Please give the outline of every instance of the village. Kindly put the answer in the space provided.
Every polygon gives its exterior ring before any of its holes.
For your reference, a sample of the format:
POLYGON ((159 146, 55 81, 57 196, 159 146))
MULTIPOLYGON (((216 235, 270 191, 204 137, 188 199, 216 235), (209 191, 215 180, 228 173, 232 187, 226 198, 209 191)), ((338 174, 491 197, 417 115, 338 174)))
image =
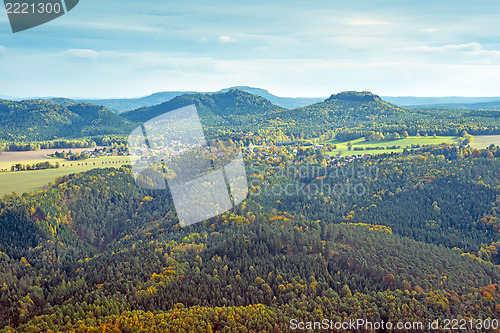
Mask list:
MULTIPOLYGON (((281 162, 282 158, 278 152, 271 152, 271 146, 255 145, 251 144, 246 148, 244 149, 245 155, 250 158, 256 158, 265 159, 272 158, 274 161, 281 162)), ((340 166, 362 159, 368 159, 372 156, 368 154, 354 154, 350 156, 344 156, 340 153, 338 153, 333 156, 328 155, 324 155, 327 164, 334 166, 340 166)), ((293 148, 293 152, 295 156, 295 158, 292 163, 296 165, 299 164, 301 159, 305 157, 305 155, 299 154, 299 148, 293 148)), ((320 151, 324 149, 324 145, 318 144, 307 148, 311 149, 315 152, 319 150, 320 151)))
POLYGON ((46 156, 53 158, 60 158, 65 159, 69 161, 73 161, 85 159, 90 159, 103 157, 116 156, 127 156, 129 155, 127 150, 122 148, 102 147, 98 147, 93 150, 89 149, 83 150, 84 151, 73 153, 70 149, 67 153, 64 149, 62 152, 55 151, 57 152, 46 156))

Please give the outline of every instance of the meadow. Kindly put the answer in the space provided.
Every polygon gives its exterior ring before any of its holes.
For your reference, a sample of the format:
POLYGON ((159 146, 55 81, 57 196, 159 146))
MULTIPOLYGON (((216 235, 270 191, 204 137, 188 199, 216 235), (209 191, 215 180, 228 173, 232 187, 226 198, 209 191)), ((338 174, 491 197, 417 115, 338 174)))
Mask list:
POLYGON ((458 137, 446 136, 438 136, 436 137, 408 137, 403 139, 391 140, 387 140, 376 142, 368 142, 363 138, 350 141, 352 145, 352 150, 348 150, 348 141, 331 140, 326 142, 331 144, 336 145, 336 149, 331 150, 325 154, 329 155, 335 155, 339 153, 343 156, 361 155, 368 154, 370 155, 375 154, 379 154, 395 152, 402 152, 404 148, 410 148, 414 145, 435 145, 443 143, 450 143, 448 144, 458 143, 458 137), (364 150, 353 150, 356 148, 361 148, 364 150), (395 146, 401 148, 386 148, 389 147, 393 147, 395 146))

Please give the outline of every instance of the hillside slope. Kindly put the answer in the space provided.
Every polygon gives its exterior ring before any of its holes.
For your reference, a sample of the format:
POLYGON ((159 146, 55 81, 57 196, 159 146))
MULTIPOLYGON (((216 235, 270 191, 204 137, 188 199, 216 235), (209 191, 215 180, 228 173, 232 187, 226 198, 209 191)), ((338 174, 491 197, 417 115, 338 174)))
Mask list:
POLYGON ((283 111, 274 115, 275 117, 280 119, 282 123, 289 124, 291 129, 305 128, 309 131, 313 130, 320 132, 325 129, 330 129, 339 128, 345 126, 356 126, 360 124, 369 125, 373 122, 379 120, 389 121, 401 117, 407 117, 408 111, 393 105, 382 100, 379 96, 366 92, 343 92, 333 95, 324 101, 305 107, 283 111))
POLYGON ((290 109, 302 107, 323 101, 325 98, 317 97, 283 97, 277 96, 264 89, 245 86, 234 86, 234 87, 223 89, 218 92, 226 92, 232 89, 236 89, 247 92, 251 94, 259 96, 268 100, 274 104, 285 108, 290 109))
POLYGON ((195 104, 200 116, 209 124, 239 123, 252 118, 260 117, 266 115, 286 110, 278 106, 274 105, 269 101, 261 97, 238 90, 231 90, 225 93, 209 94, 187 94, 179 96, 168 102, 155 106, 142 108, 122 114, 123 117, 131 121, 138 122, 143 122, 170 111, 190 105, 195 104))

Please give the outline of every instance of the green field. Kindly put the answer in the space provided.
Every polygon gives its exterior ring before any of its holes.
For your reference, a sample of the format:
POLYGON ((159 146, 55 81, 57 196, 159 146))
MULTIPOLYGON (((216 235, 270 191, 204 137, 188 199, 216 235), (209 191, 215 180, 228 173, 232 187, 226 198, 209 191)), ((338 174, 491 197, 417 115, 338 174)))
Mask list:
POLYGON ((130 157, 126 156, 110 156, 100 158, 75 161, 69 161, 62 159, 40 159, 20 161, 0 161, 0 170, 7 169, 7 172, 0 172, 0 196, 14 192, 21 194, 25 192, 40 190, 50 182, 54 183, 56 177, 68 174, 87 171, 91 169, 98 168, 114 167, 118 168, 124 164, 130 164, 130 157), (11 166, 17 163, 26 164, 34 164, 45 161, 49 161, 53 164, 59 162, 61 167, 56 169, 52 169, 29 171, 10 171, 11 166))
POLYGON ((324 143, 336 144, 337 149, 327 152, 328 155, 335 155, 340 153, 344 156, 348 156, 362 154, 378 154, 396 152, 402 152, 404 148, 411 148, 412 145, 435 145, 443 143, 450 143, 448 144, 458 143, 458 137, 446 136, 437 136, 436 138, 430 137, 408 137, 404 139, 382 141, 376 142, 368 142, 363 138, 351 141, 353 149, 350 152, 347 145, 348 141, 343 142, 336 140, 331 140, 324 143), (400 148, 394 149, 386 149, 386 147, 391 147, 394 146, 400 146, 400 148), (354 150, 354 147, 362 148, 365 150, 354 150), (372 148, 379 148, 372 150, 366 150, 367 147, 372 148))

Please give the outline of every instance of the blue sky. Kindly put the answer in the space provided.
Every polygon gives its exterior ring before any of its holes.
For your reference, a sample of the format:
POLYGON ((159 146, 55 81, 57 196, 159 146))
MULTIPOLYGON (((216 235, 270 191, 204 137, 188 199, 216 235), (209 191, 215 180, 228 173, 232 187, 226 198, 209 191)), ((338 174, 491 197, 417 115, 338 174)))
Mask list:
POLYGON ((344 1, 319 0, 299 1, 213 1, 193 0, 189 2, 145 0, 80 0, 79 5, 62 17, 34 29, 12 34, 5 11, 0 14, 0 96, 134 97, 167 90, 215 91, 229 86, 244 85, 264 88, 279 96, 326 96, 343 90, 368 90, 380 95, 403 96, 500 96, 500 2, 482 0, 470 2, 452 0, 344 1))

